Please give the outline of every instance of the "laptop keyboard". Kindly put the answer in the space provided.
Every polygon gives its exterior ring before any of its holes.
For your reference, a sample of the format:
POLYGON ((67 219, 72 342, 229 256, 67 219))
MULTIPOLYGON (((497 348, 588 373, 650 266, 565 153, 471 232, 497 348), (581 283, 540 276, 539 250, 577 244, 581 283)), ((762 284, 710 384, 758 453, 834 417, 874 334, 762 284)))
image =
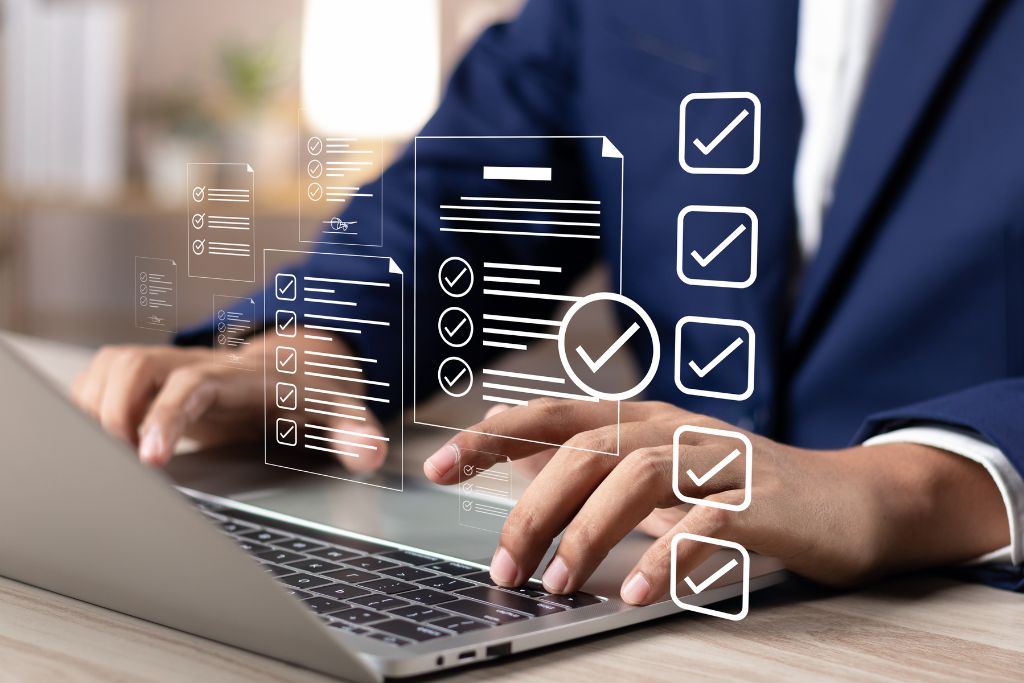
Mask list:
POLYGON ((526 585, 512 590, 495 586, 486 570, 423 553, 401 550, 365 540, 320 532, 241 511, 192 501, 242 547, 330 627, 399 646, 552 615, 602 602, 602 598, 581 592, 570 595, 555 595, 545 592, 540 583, 532 580, 526 585))

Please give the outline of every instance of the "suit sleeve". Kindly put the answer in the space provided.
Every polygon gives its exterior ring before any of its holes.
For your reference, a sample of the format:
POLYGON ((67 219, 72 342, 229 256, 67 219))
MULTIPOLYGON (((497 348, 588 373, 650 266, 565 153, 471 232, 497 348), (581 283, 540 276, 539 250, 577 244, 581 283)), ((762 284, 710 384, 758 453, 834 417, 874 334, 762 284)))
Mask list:
MULTIPOLYGON (((575 10, 570 0, 536 0, 527 4, 517 20, 487 29, 454 72, 439 108, 420 134, 424 136, 569 136, 575 127, 573 114, 575 10)), ((411 330, 414 258, 434 264, 449 256, 465 255, 468 248, 459 238, 437 231, 439 200, 455 191, 472 193, 482 190, 481 166, 497 158, 505 161, 509 150, 490 146, 485 142, 468 148, 453 141, 432 141, 429 153, 418 152, 411 144, 367 192, 384 192, 384 249, 362 249, 360 253, 390 256, 406 275, 406 331, 411 330), (418 243, 414 243, 414 220, 419 220, 418 243)), ((518 143, 512 165, 518 160, 547 161, 555 165, 577 163, 573 149, 539 137, 518 143)), ((565 290, 594 262, 598 251, 573 245, 571 250, 558 244, 559 257, 566 265, 557 285, 565 290)), ((482 255, 477 247, 473 257, 527 258, 526 245, 495 235, 482 255)), ((356 349, 372 344, 380 355, 395 357, 393 345, 403 343, 388 335, 371 331, 349 340, 356 349)), ((297 266, 297 276, 334 276, 337 260, 315 253, 297 266)), ((357 303, 365 316, 393 316, 385 301, 369 293, 357 303)), ((210 323, 178 335, 178 344, 209 344, 213 336, 210 323)), ((272 282, 254 295, 258 314, 257 329, 263 329, 264 302, 273 297, 272 282)), ((344 220, 370 222, 377 218, 367 213, 369 204, 346 211, 344 220)), ((581 177, 566 180, 552 191, 569 196, 580 192, 581 177)), ((397 367, 379 368, 377 380, 399 381, 397 367)), ((361 259, 349 259, 347 277, 358 278, 361 259)), ((466 359, 476 366, 488 359, 482 350, 466 359)), ((418 344, 440 344, 436 338, 423 338, 418 344)), ((407 402, 425 398, 406 394, 407 402)), ((430 382, 418 382, 418 387, 432 386, 430 382)))
MULTIPOLYGON (((875 435, 914 425, 947 426, 976 435, 996 448, 1014 470, 1010 475, 1019 480, 1024 474, 1024 400, 1024 379, 1015 378, 992 382, 915 404, 890 410, 869 416, 855 441, 861 442, 875 435)), ((963 566, 952 571, 989 584, 1009 590, 1024 591, 1024 563, 996 562, 978 566, 963 566)))

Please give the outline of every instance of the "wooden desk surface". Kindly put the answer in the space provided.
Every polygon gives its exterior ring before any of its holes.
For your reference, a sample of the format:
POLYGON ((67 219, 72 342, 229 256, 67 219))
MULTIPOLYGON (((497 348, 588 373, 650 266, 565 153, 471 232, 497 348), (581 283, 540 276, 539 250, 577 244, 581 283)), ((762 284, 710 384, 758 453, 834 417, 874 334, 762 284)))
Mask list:
MULTIPOLYGON (((682 676, 703 680, 847 680, 854 681, 937 680, 1024 680, 1024 595, 928 576, 898 578, 861 591, 838 594, 820 591, 803 584, 788 584, 752 595, 750 616, 738 623, 686 614, 491 665, 470 668, 444 679, 458 681, 500 680, 545 683, 564 680, 615 681, 679 681, 682 676)), ((332 680, 304 670, 11 581, 0 578, 0 681, 289 681, 308 682, 332 680)), ((82 362, 82 355, 48 345, 30 345, 34 355, 46 357, 54 374, 63 379, 82 362)))

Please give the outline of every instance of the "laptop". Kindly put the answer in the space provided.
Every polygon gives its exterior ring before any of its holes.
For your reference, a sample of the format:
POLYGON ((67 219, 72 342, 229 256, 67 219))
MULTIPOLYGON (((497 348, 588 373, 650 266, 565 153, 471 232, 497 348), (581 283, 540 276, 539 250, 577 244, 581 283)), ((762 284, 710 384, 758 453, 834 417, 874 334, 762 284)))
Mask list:
MULTIPOLYGON (((487 563, 497 541, 493 534, 466 535, 451 524, 451 495, 424 481, 408 482, 401 494, 377 487, 332 483, 264 489, 240 497, 174 484, 167 474, 141 465, 129 447, 109 436, 0 338, 0 473, 0 575, 5 577, 206 638, 351 681, 367 682, 426 674, 506 657, 682 612, 671 600, 644 607, 630 607, 617 598, 622 579, 651 541, 634 534, 618 545, 579 594, 549 595, 535 578, 517 589, 498 588, 490 582, 487 563)), ((777 560, 751 555, 749 590, 756 590, 778 583, 786 576, 777 560)), ((741 595, 742 585, 738 571, 699 594, 682 599, 699 607, 741 595)))

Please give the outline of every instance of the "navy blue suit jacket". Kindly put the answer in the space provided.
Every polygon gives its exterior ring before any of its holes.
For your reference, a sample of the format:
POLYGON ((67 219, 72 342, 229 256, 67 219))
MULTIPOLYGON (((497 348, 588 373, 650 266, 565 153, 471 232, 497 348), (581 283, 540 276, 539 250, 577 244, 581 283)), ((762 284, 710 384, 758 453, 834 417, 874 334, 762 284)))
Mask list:
MULTIPOLYGON (((820 249, 799 277, 793 198, 794 164, 802 118, 794 80, 797 10, 796 0, 533 0, 516 21, 487 30, 458 67, 424 135, 605 135, 624 153, 624 291, 651 313, 665 348, 671 350, 675 322, 685 314, 744 319, 757 331, 756 392, 742 403, 685 396, 675 387, 670 351, 646 395, 715 416, 790 444, 835 449, 900 423, 944 423, 975 431, 998 447, 1024 472, 1024 70, 1024 3, 998 0, 898 0, 878 51, 824 223, 820 249), (749 176, 688 175, 677 160, 680 99, 690 92, 749 91, 759 95, 763 112, 760 166, 749 176), (737 205, 752 208, 760 220, 759 277, 749 290, 685 286, 676 275, 674 246, 676 216, 689 204, 737 205)), ((386 171, 385 244, 382 251, 412 273, 413 158, 411 148, 386 171)), ((448 188, 473 188, 483 161, 453 147, 448 154, 421 155, 418 196, 421 208, 435 207, 448 188)), ((618 253, 567 252, 566 284, 601 259, 618 266, 618 253)), ((989 569, 985 580, 1008 587, 1024 587, 1020 568, 989 569)), ((459 253, 458 238, 435 237, 418 247, 434 255, 459 253)), ((330 260, 313 257, 304 265, 306 275, 331 269, 330 260)), ((384 336, 359 343, 393 344, 384 336)), ((618 192, 618 187, 596 187, 592 193, 618 192)))

